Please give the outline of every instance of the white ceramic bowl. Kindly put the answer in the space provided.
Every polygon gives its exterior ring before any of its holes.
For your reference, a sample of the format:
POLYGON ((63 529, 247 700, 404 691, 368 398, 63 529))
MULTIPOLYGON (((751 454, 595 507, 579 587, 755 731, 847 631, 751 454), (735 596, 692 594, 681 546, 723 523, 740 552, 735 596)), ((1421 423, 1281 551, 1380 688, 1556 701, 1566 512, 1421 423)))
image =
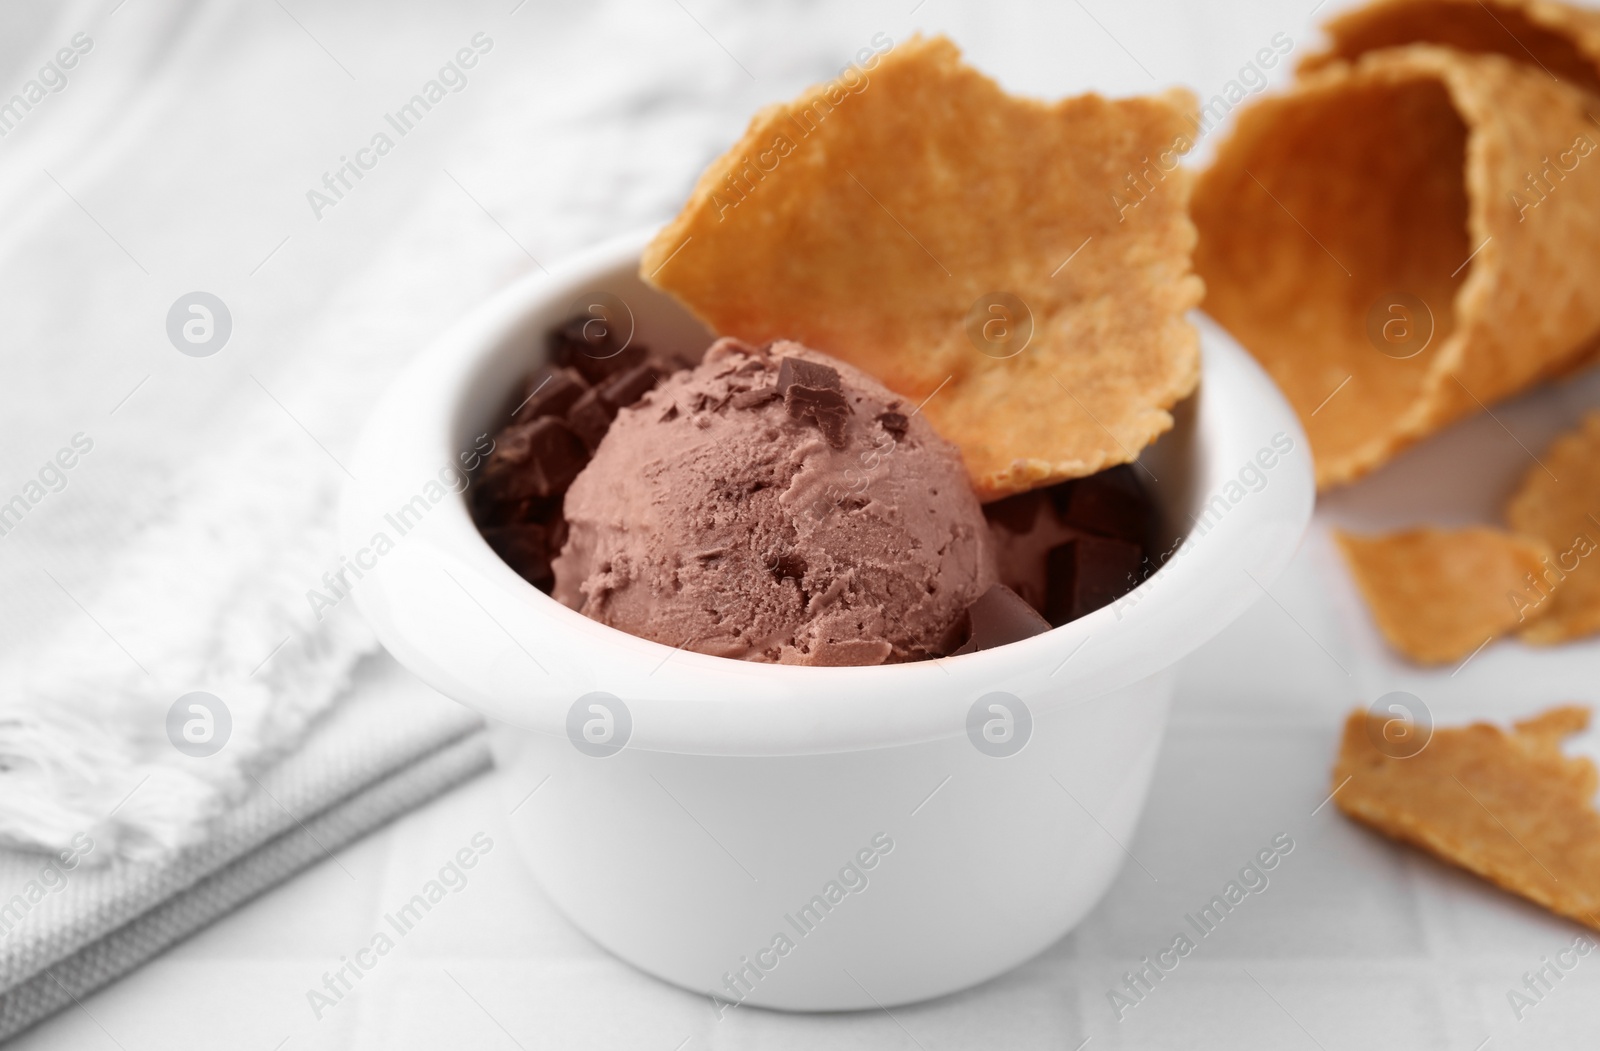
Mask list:
POLYGON ((816 1011, 894 1005, 962 989, 1007 970, 1063 936, 1091 909, 1124 864, 1155 763, 1173 687, 1173 665, 1255 603, 1292 555, 1308 521, 1314 494, 1309 450, 1294 415, 1265 374, 1223 333, 1202 317, 1203 379, 1199 393, 1179 410, 1179 425, 1141 457, 1173 535, 1190 534, 1181 551, 1127 599, 1043 635, 997 649, 933 662, 854 668, 773 667, 676 650, 595 623, 536 591, 499 559, 476 531, 463 496, 437 483, 504 419, 512 391, 541 358, 545 331, 607 291, 628 305, 637 339, 652 347, 701 351, 709 338, 695 320, 636 276, 646 231, 585 253, 555 273, 523 280, 472 313, 408 368, 376 406, 357 449, 341 516, 344 553, 364 571, 353 593, 387 649, 424 681, 489 717, 513 833, 541 889, 581 930, 644 971, 727 1002, 816 1011))

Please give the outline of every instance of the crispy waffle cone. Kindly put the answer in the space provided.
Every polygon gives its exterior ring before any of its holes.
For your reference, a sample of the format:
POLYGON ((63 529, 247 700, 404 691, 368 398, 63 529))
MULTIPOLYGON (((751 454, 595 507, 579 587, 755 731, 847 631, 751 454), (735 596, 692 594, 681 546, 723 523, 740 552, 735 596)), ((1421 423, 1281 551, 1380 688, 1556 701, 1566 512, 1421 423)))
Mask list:
POLYGON ((1299 67, 1304 74, 1341 62, 1351 61, 1370 51, 1418 43, 1437 44, 1472 54, 1500 54, 1512 60, 1537 66, 1553 79, 1600 92, 1600 11, 1544 0, 1379 0, 1366 6, 1340 14, 1323 27, 1331 42, 1325 50, 1308 56, 1299 67))
POLYGON ((1600 331, 1600 123, 1589 112, 1597 100, 1530 65, 1423 44, 1371 52, 1353 63, 1333 64, 1242 112, 1235 131, 1196 185, 1192 213, 1201 235, 1194 266, 1208 287, 1204 308, 1233 332, 1277 380, 1307 426, 1322 487, 1348 482, 1386 461, 1407 444, 1571 364, 1600 331))

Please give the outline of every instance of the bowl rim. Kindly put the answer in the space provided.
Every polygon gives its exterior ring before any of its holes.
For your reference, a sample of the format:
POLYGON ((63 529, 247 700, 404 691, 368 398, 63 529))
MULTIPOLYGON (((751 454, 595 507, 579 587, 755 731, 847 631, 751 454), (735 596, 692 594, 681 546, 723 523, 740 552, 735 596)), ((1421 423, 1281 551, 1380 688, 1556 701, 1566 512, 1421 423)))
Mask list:
MULTIPOLYGON (((1205 430, 1192 468, 1206 479, 1229 478, 1275 435, 1290 442, 1273 475, 1204 532, 1188 532, 1176 553, 1126 599, 1038 636, 986 651, 913 663, 864 667, 818 667, 763 664, 675 649, 590 620, 529 585, 493 552, 472 521, 464 492, 451 492, 380 564, 356 581, 351 593, 381 642, 401 663, 438 690, 492 717, 534 731, 571 736, 572 716, 594 692, 624 699, 630 747, 701 754, 790 755, 891 746, 967 733, 968 716, 992 692, 1020 697, 1033 713, 1091 701, 1155 675, 1212 637, 1259 598, 1292 557, 1309 523, 1314 494, 1310 450, 1295 413, 1260 367, 1217 325, 1196 312, 1203 360, 1194 426, 1205 430)), ((376 403, 358 439, 340 509, 340 550, 355 552, 378 511, 399 505, 438 464, 453 462, 467 389, 528 319, 621 272, 636 272, 639 253, 658 228, 646 228, 601 243, 540 274, 528 274, 471 311, 410 362, 376 403)))

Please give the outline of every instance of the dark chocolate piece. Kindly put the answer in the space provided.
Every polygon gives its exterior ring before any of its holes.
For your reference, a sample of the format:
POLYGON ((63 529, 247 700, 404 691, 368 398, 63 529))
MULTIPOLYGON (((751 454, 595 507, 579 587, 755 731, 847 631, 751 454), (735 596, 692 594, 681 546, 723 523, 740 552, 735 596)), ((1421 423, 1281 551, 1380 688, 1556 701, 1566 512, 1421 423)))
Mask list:
POLYGON ((887 411, 879 414, 876 418, 885 431, 890 434, 897 443, 903 439, 909 428, 909 418, 900 412, 887 411))
POLYGON ((815 391, 795 385, 790 387, 785 399, 785 404, 790 416, 799 419, 808 417, 814 420, 829 445, 837 449, 843 449, 847 443, 847 424, 850 410, 842 395, 834 391, 815 391))
POLYGON ((585 391, 586 385, 567 370, 542 366, 529 378, 524 390, 525 396, 513 416, 513 422, 526 422, 543 416, 562 416, 585 391))
POLYGON ((798 582, 802 580, 808 567, 803 557, 791 551, 786 551, 778 556, 772 569, 773 579, 780 580, 790 577, 798 582))
POLYGON ((602 389, 595 388, 585 392, 566 414, 566 422, 575 434, 579 437, 590 454, 597 448, 607 432, 615 415, 615 410, 605 401, 602 389))
POLYGON ((838 371, 829 366, 794 357, 783 357, 780 362, 777 386, 780 393, 787 395, 791 386, 797 384, 805 388, 816 391, 830 390, 843 391, 838 371))
POLYGON ((550 332, 548 338, 549 358, 554 364, 574 368, 589 384, 597 384, 609 377, 632 369, 645 362, 648 353, 644 347, 634 344, 620 347, 616 334, 604 320, 585 315, 579 315, 569 319, 550 332))
POLYGON ((1116 538, 1083 536, 1052 548, 1047 556, 1047 590, 1045 615, 1050 624, 1059 626, 1111 603, 1137 586, 1142 576, 1143 551, 1139 544, 1116 538))
POLYGON ((797 419, 812 418, 830 446, 841 449, 845 446, 847 419, 852 410, 842 391, 840 377, 837 371, 828 366, 793 357, 786 357, 781 360, 777 388, 783 394, 786 408, 790 416, 797 419))
POLYGON ((516 501, 554 496, 563 493, 587 462, 588 454, 582 441, 564 421, 549 417, 544 417, 525 424, 513 424, 502 432, 502 441, 491 456, 482 480, 491 498, 516 501))
POLYGON ((1035 489, 983 505, 983 512, 988 520, 1015 535, 1025 535, 1035 528, 1041 506, 1045 503, 1047 490, 1035 489))
POLYGON ((1049 490, 1060 521, 1064 525, 1101 536, 1120 539, 1143 545, 1148 542, 1154 515, 1152 507, 1131 465, 1120 465, 1093 475, 1056 486, 1049 490))
POLYGON ((565 539, 565 523, 558 520, 552 523, 521 523, 504 526, 489 526, 482 529, 483 536, 500 557, 520 575, 536 587, 548 593, 554 586, 552 561, 565 539))
POLYGON ((656 384, 659 375, 649 364, 641 364, 624 372, 619 373, 602 383, 598 389, 601 397, 614 411, 633 404, 656 384))
POLYGON ((733 407, 739 409, 752 409, 782 396, 776 386, 769 386, 740 392, 733 395, 730 402, 733 407))
POLYGON ((967 608, 969 630, 967 641, 953 652, 958 655, 992 648, 1034 636, 1050 630, 1051 625, 1025 601, 1009 588, 996 583, 967 608))

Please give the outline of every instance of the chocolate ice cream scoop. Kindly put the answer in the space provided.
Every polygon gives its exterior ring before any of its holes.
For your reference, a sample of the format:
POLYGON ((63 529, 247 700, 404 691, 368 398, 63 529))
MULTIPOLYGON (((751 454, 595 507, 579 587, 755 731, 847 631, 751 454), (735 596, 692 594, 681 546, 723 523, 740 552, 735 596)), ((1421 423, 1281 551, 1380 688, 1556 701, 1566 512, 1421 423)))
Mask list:
POLYGON ((861 371, 795 343, 781 341, 761 349, 728 338, 715 343, 697 368, 678 373, 620 412, 564 501, 570 537, 555 562, 555 598, 601 622, 668 645, 748 660, 814 665, 875 664, 943 655, 958 641, 966 608, 996 581, 988 530, 958 452, 898 397, 861 371))

